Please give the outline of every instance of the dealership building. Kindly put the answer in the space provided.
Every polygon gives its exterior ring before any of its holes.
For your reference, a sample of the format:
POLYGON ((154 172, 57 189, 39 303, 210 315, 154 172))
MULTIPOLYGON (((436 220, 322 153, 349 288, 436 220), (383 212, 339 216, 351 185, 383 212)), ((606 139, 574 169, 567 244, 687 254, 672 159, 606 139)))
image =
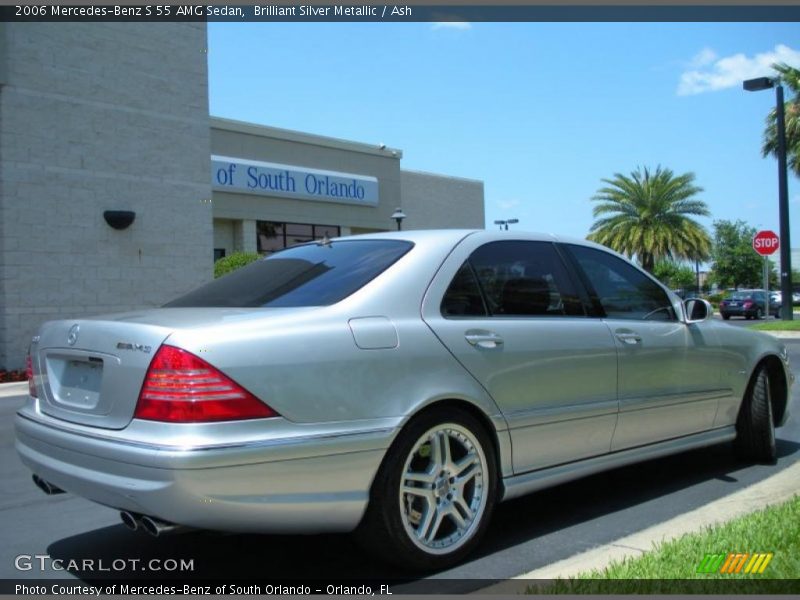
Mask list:
POLYGON ((42 322, 157 306, 211 279, 214 259, 239 251, 268 253, 313 239, 396 229, 395 210, 405 213, 402 228, 484 228, 483 182, 402 169, 400 149, 218 118, 209 117, 206 27, 201 23, 0 23, 0 369, 21 369, 29 340, 42 322))

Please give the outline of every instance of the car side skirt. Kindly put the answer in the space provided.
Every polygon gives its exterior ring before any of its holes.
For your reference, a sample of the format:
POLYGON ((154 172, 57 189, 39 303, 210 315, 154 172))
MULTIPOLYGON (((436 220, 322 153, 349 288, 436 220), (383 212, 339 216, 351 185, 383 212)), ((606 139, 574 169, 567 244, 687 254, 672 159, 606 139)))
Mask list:
POLYGON ((624 450, 588 459, 521 474, 503 480, 503 501, 519 497, 532 492, 608 470, 694 449, 731 441, 737 436, 734 425, 657 443, 624 450))

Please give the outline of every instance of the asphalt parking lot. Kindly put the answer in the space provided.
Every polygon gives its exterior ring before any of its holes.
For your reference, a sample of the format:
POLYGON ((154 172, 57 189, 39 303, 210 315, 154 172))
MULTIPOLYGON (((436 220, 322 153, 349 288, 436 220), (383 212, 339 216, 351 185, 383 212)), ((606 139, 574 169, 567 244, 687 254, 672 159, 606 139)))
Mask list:
MULTIPOLYGON (((125 529, 115 511, 66 494, 49 497, 37 490, 13 449, 13 414, 24 398, 0 398, 0 474, 4 483, 0 495, 0 524, 5 542, 0 550, 0 578, 12 579, 121 577, 150 579, 167 576, 196 578, 309 580, 328 581, 347 579, 394 580, 408 575, 376 562, 360 550, 349 535, 298 536, 234 535, 194 532, 157 539, 125 529), (155 572, 142 569, 152 559, 192 560, 193 570, 186 572, 155 572), (19 570, 20 556, 45 555, 78 566, 67 571, 53 570, 51 561, 40 559, 27 570, 19 570), (96 572, 99 563, 108 567, 114 562, 122 570, 96 572)), ((797 461, 800 456, 800 426, 797 422, 799 386, 794 386, 791 409, 795 417, 777 433, 779 461, 775 466, 745 464, 736 460, 727 444, 611 471, 499 505, 485 541, 472 560, 453 569, 430 575, 427 579, 448 580, 440 583, 449 592, 465 592, 486 584, 480 581, 509 578, 617 539, 699 507, 766 478, 797 461)), ((800 341, 786 340, 796 375, 800 373, 800 341)))

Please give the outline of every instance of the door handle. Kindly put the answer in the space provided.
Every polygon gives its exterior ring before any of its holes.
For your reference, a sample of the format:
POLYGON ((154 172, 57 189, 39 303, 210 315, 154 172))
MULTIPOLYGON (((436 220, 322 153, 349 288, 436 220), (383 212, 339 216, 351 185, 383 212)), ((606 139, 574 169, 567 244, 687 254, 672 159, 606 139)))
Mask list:
POLYGON ((465 332, 465 338, 469 344, 483 348, 491 349, 502 345, 505 341, 498 334, 491 332, 465 332))
POLYGON ((641 336, 633 332, 618 332, 614 334, 620 341, 627 344, 634 345, 641 343, 641 336))

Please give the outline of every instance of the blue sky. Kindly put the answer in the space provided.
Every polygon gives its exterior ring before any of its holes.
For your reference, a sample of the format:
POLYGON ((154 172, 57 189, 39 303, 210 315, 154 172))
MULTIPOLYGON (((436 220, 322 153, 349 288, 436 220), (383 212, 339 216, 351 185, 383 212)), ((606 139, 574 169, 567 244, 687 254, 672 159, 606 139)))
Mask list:
MULTIPOLYGON (((618 23, 471 23, 467 24, 387 23, 211 23, 209 30, 210 111, 212 115, 399 148, 405 152, 401 167, 484 180, 486 221, 489 228, 495 219, 520 218, 520 229, 584 237, 593 223, 591 197, 614 172, 629 173, 638 166, 664 166, 678 173, 694 171, 713 216, 699 221, 711 229, 712 219, 743 219, 754 226, 778 231, 777 162, 759 155, 764 118, 775 102, 774 92, 744 93, 741 79, 769 74, 767 66, 778 59, 800 67, 800 23, 618 23)), ((789 175, 792 247, 800 247, 800 186, 797 178, 789 175)))

